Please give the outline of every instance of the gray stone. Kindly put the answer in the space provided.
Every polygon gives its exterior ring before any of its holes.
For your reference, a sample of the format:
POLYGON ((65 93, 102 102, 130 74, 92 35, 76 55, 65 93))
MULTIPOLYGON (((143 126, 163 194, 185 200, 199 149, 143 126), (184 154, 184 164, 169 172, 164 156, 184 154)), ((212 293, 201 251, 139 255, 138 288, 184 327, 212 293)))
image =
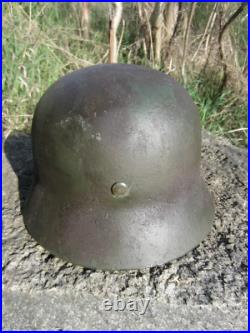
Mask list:
POLYGON ((30 136, 20 133, 8 135, 4 142, 3 167, 3 243, 4 329, 50 329, 54 330, 79 329, 228 329, 247 329, 247 151, 231 146, 226 140, 216 138, 204 132, 203 138, 202 157, 202 173, 214 197, 216 209, 214 224, 210 233, 202 243, 183 257, 166 264, 148 269, 119 272, 97 271, 73 265, 55 257, 36 243, 27 232, 23 224, 21 209, 31 188, 33 167, 30 136), (139 317, 132 313, 103 312, 98 305, 106 298, 111 299, 116 296, 122 298, 151 298, 149 313, 139 317))
POLYGON ((215 305, 170 305, 155 299, 151 300, 147 309, 144 315, 128 311, 111 311, 107 312, 103 311, 102 299, 93 296, 80 293, 55 291, 54 289, 42 291, 32 292, 9 291, 5 293, 4 298, 5 306, 3 310, 4 322, 4 329, 7 330, 114 330, 210 330, 214 329, 221 330, 247 330, 246 322, 247 310, 242 309, 240 305, 229 306, 221 304, 215 305))

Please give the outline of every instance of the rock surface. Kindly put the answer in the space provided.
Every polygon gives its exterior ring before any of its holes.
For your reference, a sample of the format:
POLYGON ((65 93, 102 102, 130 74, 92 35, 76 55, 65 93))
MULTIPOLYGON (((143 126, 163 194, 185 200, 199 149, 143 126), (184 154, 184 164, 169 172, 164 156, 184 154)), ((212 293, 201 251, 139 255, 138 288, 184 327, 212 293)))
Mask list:
POLYGON ((4 142, 3 167, 3 245, 4 329, 51 329, 55 330, 78 329, 247 329, 247 151, 232 146, 226 141, 204 133, 202 152, 202 172, 210 190, 214 195, 216 210, 213 227, 210 233, 200 245, 183 257, 166 264, 148 269, 120 272, 97 271, 73 265, 55 257, 36 243, 27 232, 22 221, 21 208, 31 188, 33 166, 30 136, 20 133, 8 135, 4 142), (124 298, 147 298, 152 301, 146 314, 137 320, 132 313, 103 312, 98 306, 104 299, 111 299, 115 297, 124 298), (63 316, 63 312, 72 314, 71 321, 63 316))

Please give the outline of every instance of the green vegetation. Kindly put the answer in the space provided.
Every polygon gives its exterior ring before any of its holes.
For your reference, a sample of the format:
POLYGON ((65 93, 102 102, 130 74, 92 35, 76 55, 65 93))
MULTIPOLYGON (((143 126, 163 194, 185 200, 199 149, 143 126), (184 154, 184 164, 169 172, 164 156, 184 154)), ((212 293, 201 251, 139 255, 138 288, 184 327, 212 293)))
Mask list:
POLYGON ((241 146, 247 146, 247 102, 240 98, 232 91, 226 89, 221 93, 218 94, 218 85, 216 73, 209 73, 210 76, 206 75, 198 77, 188 84, 186 88, 200 111, 201 125, 209 131, 228 138, 236 145, 241 146))
MULTIPOLYGON (((4 3, 3 8, 3 123, 4 130, 10 131, 14 129, 30 131, 32 117, 36 103, 48 86, 64 74, 75 69, 98 63, 104 63, 108 61, 108 10, 106 4, 94 4, 91 8, 91 19, 90 36, 89 40, 84 40, 80 23, 80 15, 74 3, 4 3)), ((224 88, 222 92, 218 93, 218 72, 215 67, 214 72, 208 71, 194 74, 187 83, 186 87, 193 98, 199 109, 203 127, 214 133, 228 137, 235 145, 242 146, 247 146, 247 107, 246 94, 242 95, 231 86, 224 88)), ((126 7, 123 15, 131 15, 131 20, 126 19, 122 42, 119 55, 119 62, 131 62, 153 66, 141 49, 134 51, 135 41, 138 37, 139 22, 136 16, 126 7)), ((247 45, 247 22, 239 18, 233 26, 233 33, 235 45, 247 45)), ((196 11, 193 24, 195 30, 200 33, 206 23, 206 16, 202 7, 200 13, 196 11)), ((244 52, 239 55, 239 63, 243 66, 245 57, 244 52)), ((169 73, 182 82, 180 75, 173 72, 169 73)), ((210 9, 211 5, 206 4, 206 8, 210 9)), ((123 28, 119 27, 119 35, 123 28)), ((161 66, 159 70, 165 70, 161 66)), ((203 5, 199 3, 198 8, 203 5)))

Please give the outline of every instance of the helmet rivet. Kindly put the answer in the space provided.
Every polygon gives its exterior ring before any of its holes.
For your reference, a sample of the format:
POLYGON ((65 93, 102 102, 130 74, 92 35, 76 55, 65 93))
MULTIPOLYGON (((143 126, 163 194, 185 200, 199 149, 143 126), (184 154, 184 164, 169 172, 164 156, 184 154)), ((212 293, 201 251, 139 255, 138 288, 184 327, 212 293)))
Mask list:
POLYGON ((128 195, 129 194, 129 190, 127 184, 123 182, 117 182, 113 184, 111 188, 111 191, 114 197, 118 198, 122 198, 128 195))

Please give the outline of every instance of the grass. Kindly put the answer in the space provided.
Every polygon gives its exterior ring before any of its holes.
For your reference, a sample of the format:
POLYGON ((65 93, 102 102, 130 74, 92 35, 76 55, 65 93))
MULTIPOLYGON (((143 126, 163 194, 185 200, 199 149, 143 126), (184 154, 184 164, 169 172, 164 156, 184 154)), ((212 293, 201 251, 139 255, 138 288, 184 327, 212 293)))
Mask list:
MULTIPOLYGON (((4 3, 3 7, 3 79, 2 83, 3 95, 3 126, 6 131, 19 130, 30 131, 32 117, 36 103, 47 88, 56 80, 64 74, 70 71, 98 63, 107 62, 108 54, 108 12, 104 5, 97 4, 92 8, 91 27, 91 35, 89 40, 84 40, 77 15, 73 8, 71 3, 4 3)), ((194 78, 186 87, 200 110, 202 126, 212 132, 229 138, 231 142, 239 146, 247 146, 247 102, 232 91, 225 91, 219 96, 217 92, 216 73, 211 73, 194 78)), ((120 62, 125 62, 128 58, 129 46, 135 37, 133 28, 134 24, 132 21, 126 23, 120 57, 120 62)), ((134 62, 150 65, 148 60, 138 56, 134 62)))
POLYGON ((46 4, 42 6, 37 3, 32 5, 32 11, 30 15, 28 4, 9 3, 3 5, 3 79, 2 83, 3 89, 3 125, 5 129, 12 130, 10 129, 30 130, 31 119, 36 104, 43 93, 51 84, 61 76, 69 71, 88 66, 97 63, 107 50, 108 46, 98 41, 98 32, 91 41, 83 42, 76 28, 76 24, 70 15, 67 16, 65 12, 70 11, 70 4, 65 4, 62 8, 57 4, 46 4))
POLYGON ((216 73, 211 73, 211 72, 195 78, 186 87, 186 88, 197 106, 200 113, 202 127, 215 134, 226 137, 231 140, 232 143, 238 146, 246 147, 248 143, 247 141, 248 137, 247 132, 247 102, 239 96, 236 95, 233 91, 225 90, 221 93, 218 93, 217 86, 218 88, 218 83, 216 79, 216 73))

